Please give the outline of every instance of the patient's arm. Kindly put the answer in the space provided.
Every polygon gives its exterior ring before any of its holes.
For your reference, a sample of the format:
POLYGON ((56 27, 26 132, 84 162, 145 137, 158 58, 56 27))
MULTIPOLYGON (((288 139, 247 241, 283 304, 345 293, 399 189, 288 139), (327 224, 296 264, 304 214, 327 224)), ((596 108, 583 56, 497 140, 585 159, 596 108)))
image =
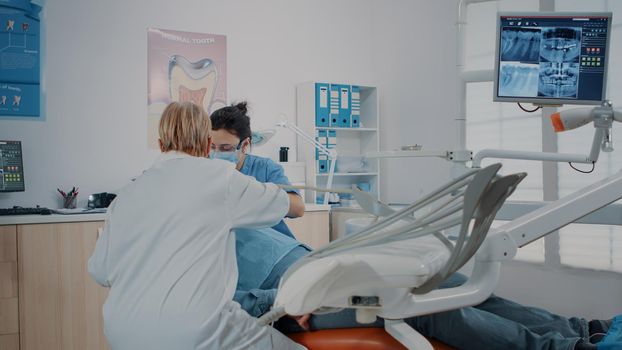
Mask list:
POLYGON ((236 290, 234 297, 234 301, 238 302, 244 310, 254 317, 258 317, 269 311, 273 304, 277 293, 277 289, 270 289, 266 290, 258 289, 252 289, 249 291, 244 291, 236 290))

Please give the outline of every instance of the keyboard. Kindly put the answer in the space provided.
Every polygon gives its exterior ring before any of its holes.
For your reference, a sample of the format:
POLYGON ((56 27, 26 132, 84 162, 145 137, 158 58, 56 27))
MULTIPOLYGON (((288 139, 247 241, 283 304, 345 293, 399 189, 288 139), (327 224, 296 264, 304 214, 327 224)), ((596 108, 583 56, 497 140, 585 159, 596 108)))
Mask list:
POLYGON ((42 207, 33 208, 21 207, 15 207, 13 208, 0 208, 0 216, 17 215, 49 215, 53 213, 50 209, 42 207))

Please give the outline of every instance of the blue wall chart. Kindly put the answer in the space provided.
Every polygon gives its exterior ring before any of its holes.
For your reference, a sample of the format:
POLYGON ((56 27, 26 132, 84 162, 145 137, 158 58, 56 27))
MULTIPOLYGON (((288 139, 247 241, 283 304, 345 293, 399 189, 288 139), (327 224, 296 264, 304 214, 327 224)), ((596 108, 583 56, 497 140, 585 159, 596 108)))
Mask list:
POLYGON ((9 117, 40 117, 40 23, 39 14, 41 7, 26 0, 0 0, 0 116, 9 117))

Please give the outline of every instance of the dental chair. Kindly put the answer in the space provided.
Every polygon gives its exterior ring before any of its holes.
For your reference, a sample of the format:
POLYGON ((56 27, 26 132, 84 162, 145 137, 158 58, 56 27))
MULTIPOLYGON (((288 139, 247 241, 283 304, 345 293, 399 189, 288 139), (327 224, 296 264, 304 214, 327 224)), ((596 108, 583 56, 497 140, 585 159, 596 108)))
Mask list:
POLYGON ((527 174, 521 173, 502 177, 497 175, 501 165, 495 164, 482 169, 471 170, 402 210, 396 211, 379 202, 365 210, 382 218, 365 229, 334 241, 322 248, 315 250, 289 268, 282 278, 273 309, 258 320, 262 324, 267 324, 287 314, 296 315, 337 312, 345 308, 355 308, 357 323, 371 323, 381 316, 385 321, 385 329, 362 328, 356 329, 326 330, 289 335, 311 350, 334 349, 452 349, 444 345, 428 340, 405 323, 403 319, 477 304, 488 298, 494 289, 496 280, 492 282, 484 276, 498 273, 499 264, 482 264, 483 268, 475 269, 466 284, 456 288, 436 289, 440 284, 469 261, 484 241, 497 211, 527 174))

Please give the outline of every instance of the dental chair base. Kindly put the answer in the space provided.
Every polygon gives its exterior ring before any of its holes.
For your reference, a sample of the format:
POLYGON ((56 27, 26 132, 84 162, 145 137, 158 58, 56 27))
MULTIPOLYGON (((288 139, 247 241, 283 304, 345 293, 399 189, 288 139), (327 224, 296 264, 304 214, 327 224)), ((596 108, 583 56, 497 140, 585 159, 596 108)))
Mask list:
POLYGON ((409 349, 416 350, 434 350, 432 344, 422 335, 416 331, 402 320, 385 320, 385 330, 398 341, 409 349))
MULTIPOLYGON (((290 338, 311 350, 398 350, 407 349, 391 335, 381 328, 347 328, 345 329, 333 329, 287 334, 290 338)), ((415 349, 456 350, 451 347, 433 339, 426 340, 424 337, 424 340, 428 341, 429 346, 415 349)))

